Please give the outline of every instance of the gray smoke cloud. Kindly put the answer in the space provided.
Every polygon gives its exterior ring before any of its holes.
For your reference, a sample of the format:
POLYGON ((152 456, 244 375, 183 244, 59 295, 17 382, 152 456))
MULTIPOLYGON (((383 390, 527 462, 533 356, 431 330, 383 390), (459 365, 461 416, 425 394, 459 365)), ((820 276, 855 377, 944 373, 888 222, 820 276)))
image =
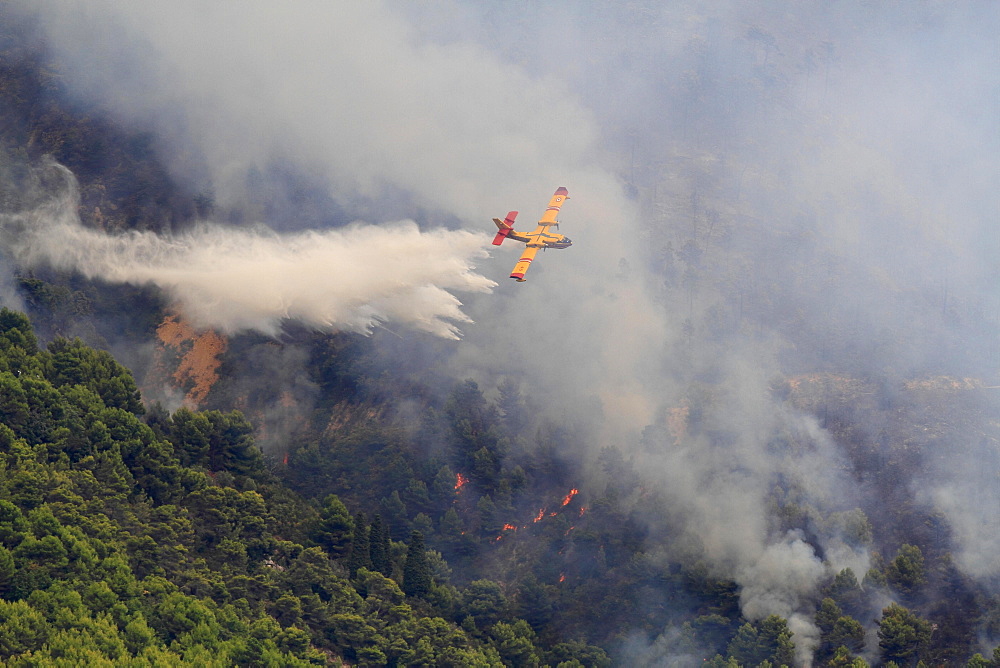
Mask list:
MULTIPOLYGON (((892 384, 929 374, 973 375, 993 383, 1000 360, 1000 296, 996 289, 1000 210, 997 43, 1000 12, 990 4, 799 3, 795 6, 691 2, 586 3, 316 3, 41 3, 45 26, 69 73, 75 94, 132 126, 156 128, 165 158, 179 178, 210 186, 223 207, 238 208, 249 195, 247 174, 282 160, 321 180, 335 201, 378 200, 400 190, 417 206, 455 218, 467 230, 481 230, 511 208, 530 221, 558 185, 570 189, 561 216, 574 247, 540 256, 524 285, 501 284, 489 297, 468 299, 464 310, 475 322, 447 362, 459 377, 474 376, 489 388, 500 376, 517 377, 543 401, 539 409, 588 426, 594 448, 615 443, 634 459, 665 501, 666 521, 680 538, 664 550, 690 550, 739 583, 747 617, 788 616, 803 666, 817 634, 810 622, 820 582, 844 566, 864 573, 869 546, 846 540, 831 518, 862 503, 845 444, 773 390, 775 377, 835 372, 892 384), (778 483, 815 515, 809 539, 778 527, 771 502, 778 483)), ((953 529, 955 561, 969 574, 987 580, 1000 574, 997 559, 1000 451, 991 435, 959 429, 947 459, 927 458, 905 494, 942 512, 953 529)), ((486 279, 503 281, 519 250, 507 242, 478 268, 486 279)), ((239 233, 235 246, 281 257, 289 249, 270 245, 266 234, 239 233)), ((487 287, 460 261, 455 268, 468 290, 487 287)), ((414 239, 414 227, 366 231, 367 235, 414 239)), ((456 235, 465 263, 481 247, 456 235)), ((208 232, 188 243, 223 250, 208 232)), ((857 429, 875 442, 880 424, 862 424, 857 429)), ((194 272, 176 271, 170 280, 191 282, 194 272)), ((460 322, 456 311, 445 309, 438 318, 460 322)))

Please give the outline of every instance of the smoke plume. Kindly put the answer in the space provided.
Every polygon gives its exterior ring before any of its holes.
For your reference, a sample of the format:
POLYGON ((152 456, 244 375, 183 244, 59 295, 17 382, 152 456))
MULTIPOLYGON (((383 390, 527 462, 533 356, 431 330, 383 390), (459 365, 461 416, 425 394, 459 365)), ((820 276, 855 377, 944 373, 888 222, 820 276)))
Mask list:
POLYGON ((460 336, 456 323, 470 322, 449 290, 488 291, 496 284, 473 271, 473 258, 484 257, 485 236, 462 231, 434 230, 422 233, 412 220, 381 226, 359 224, 340 229, 281 235, 269 231, 228 228, 206 223, 184 234, 166 238, 147 231, 113 236, 82 226, 76 212, 78 196, 73 175, 58 165, 49 166, 62 175, 62 182, 50 201, 30 211, 0 216, 0 245, 24 267, 48 266, 113 283, 154 284, 169 295, 189 322, 200 329, 212 328, 228 334, 250 330, 277 336, 284 320, 293 319, 321 330, 367 332, 384 323, 396 323, 454 340, 460 336))

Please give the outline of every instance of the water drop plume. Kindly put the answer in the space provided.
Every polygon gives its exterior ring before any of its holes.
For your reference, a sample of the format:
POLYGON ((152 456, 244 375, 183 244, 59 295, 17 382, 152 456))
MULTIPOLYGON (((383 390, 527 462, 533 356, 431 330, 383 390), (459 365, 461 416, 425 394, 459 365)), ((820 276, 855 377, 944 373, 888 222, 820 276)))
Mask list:
POLYGON ((174 300, 187 320, 198 328, 212 328, 228 334, 249 330, 275 336, 287 318, 322 330, 368 332, 382 323, 394 323, 454 340, 461 336, 457 324, 471 322, 451 290, 489 292, 496 283, 475 272, 473 259, 485 256, 486 235, 442 229, 423 231, 411 220, 382 225, 354 224, 345 228, 282 235, 265 229, 247 230, 202 223, 188 232, 168 237, 143 230, 114 235, 83 226, 77 214, 78 195, 75 177, 63 166, 49 165, 60 177, 52 195, 30 210, 6 214, 0 220, 0 244, 24 267, 48 266, 108 282, 158 286, 174 300))

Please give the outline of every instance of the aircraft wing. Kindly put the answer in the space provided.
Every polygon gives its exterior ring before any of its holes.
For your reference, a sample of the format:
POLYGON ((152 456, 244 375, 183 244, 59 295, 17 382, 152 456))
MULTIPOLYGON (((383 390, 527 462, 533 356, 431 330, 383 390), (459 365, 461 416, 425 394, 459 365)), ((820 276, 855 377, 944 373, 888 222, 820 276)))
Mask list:
POLYGON ((514 278, 519 282, 525 281, 524 276, 540 247, 532 245, 528 245, 525 249, 521 257, 513 269, 510 278, 514 278))
POLYGON ((550 200, 549 204, 542 217, 539 221, 539 225, 551 225, 557 223, 556 217, 564 201, 569 198, 567 189, 564 187, 559 187, 550 200))

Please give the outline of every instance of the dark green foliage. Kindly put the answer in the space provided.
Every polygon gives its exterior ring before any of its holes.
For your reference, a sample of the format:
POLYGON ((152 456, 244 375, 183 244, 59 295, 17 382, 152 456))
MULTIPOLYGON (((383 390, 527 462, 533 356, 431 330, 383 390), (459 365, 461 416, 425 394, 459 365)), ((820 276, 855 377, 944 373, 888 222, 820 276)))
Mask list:
POLYGON ((363 513, 357 513, 354 518, 351 545, 347 567, 352 578, 360 568, 372 568, 371 560, 369 532, 369 527, 363 513))
POLYGON ((512 624, 501 622, 494 625, 490 631, 492 642, 506 665, 521 667, 538 667, 540 663, 540 658, 534 643, 536 634, 524 620, 518 620, 512 624))
POLYGON ((924 567, 924 558, 918 546, 905 544, 900 547, 897 555, 889 564, 886 569, 886 578, 889 584, 898 591, 909 598, 915 596, 926 582, 924 567))
POLYGON ((13 554, 6 547, 0 546, 0 597, 6 597, 10 591, 15 573, 15 562, 13 554))
MULTIPOLYGON (((28 318, 22 313, 3 307, 0 311, 0 351, 3 351, 5 357, 11 357, 11 348, 20 348, 22 352, 28 355, 35 355, 38 351, 38 342, 28 318)), ((13 357, 20 357, 16 352, 13 357)))
POLYGON ((5 426, 14 431, 11 436, 23 432, 29 417, 29 409, 25 392, 16 376, 9 371, 0 372, 0 420, 5 426))
POLYGON ((410 537, 403 569, 403 590, 407 596, 424 597, 431 591, 432 578, 429 564, 426 553, 422 534, 418 531, 413 531, 410 537))
POLYGON ((530 574, 519 584, 515 608, 517 616, 527 621, 534 630, 538 631, 544 628, 551 620, 555 612, 555 605, 558 595, 555 587, 551 585, 544 585, 538 581, 534 574, 530 574))
POLYGON ((528 423, 528 409, 524 397, 515 381, 510 378, 506 378, 498 384, 499 397, 497 403, 497 409, 500 416, 500 422, 506 434, 513 436, 519 435, 528 423))
POLYGON ((376 514, 370 527, 369 536, 369 547, 370 559, 373 569, 384 575, 389 577, 392 573, 392 565, 391 561, 389 533, 384 526, 380 515, 376 514))
MULTIPOLYGON (((392 429, 373 429, 365 427, 343 433, 331 434, 292 452, 287 472, 288 482, 293 489, 315 498, 322 498, 334 492, 351 508, 364 507, 370 512, 381 511, 385 521, 390 523, 396 519, 404 526, 407 518, 399 516, 398 508, 382 508, 378 505, 381 498, 396 503, 391 497, 395 491, 399 504, 404 505, 398 491, 406 489, 415 472, 406 454, 401 433, 392 429)), ((405 527, 399 536, 393 533, 394 539, 403 539, 409 534, 405 527)))
POLYGON ((386 534, 393 539, 398 540, 404 539, 410 530, 409 523, 409 514, 398 490, 394 490, 388 498, 383 498, 380 503, 381 514, 384 518, 386 534))
POLYGON ((487 629, 508 615, 508 603, 498 583, 490 580, 477 580, 469 583, 462 592, 462 607, 472 619, 476 628, 483 630, 487 629))
POLYGON ((452 445, 458 470, 467 472, 473 481, 486 491, 493 491, 499 479, 500 464, 506 451, 499 432, 499 416, 496 408, 487 402, 477 384, 470 379, 454 390, 445 408, 452 427, 452 445))
POLYGON ((108 352, 91 349, 78 338, 71 341, 63 338, 57 338, 48 345, 50 356, 47 366, 46 376, 53 386, 60 387, 64 385, 81 385, 93 391, 108 407, 124 409, 139 416, 145 412, 132 374, 124 367, 118 364, 108 352))
MULTIPOLYGON (((978 588, 974 582, 962 574, 952 562, 949 556, 945 555, 939 570, 941 583, 932 603, 927 608, 926 617, 935 627, 927 653, 927 662, 940 663, 957 663, 963 661, 979 647, 979 639, 975 628, 969 620, 982 619, 984 615, 983 605, 984 599, 976 594, 978 588)), ((984 630, 989 627, 983 625, 984 630)))
POLYGON ((310 537, 327 551, 331 558, 338 559, 345 557, 350 553, 354 528, 354 524, 346 507, 336 495, 328 495, 324 501, 316 527, 312 530, 310 537))
POLYGON ((175 412, 167 424, 163 425, 165 429, 165 435, 173 444, 175 452, 184 466, 204 465, 208 461, 209 449, 209 435, 211 431, 211 424, 205 415, 182 407, 175 412))
POLYGON ((476 509, 479 520, 480 535, 485 538, 495 537, 502 531, 503 523, 498 512, 497 508, 489 494, 481 497, 476 505, 476 509))
POLYGON ((858 618, 864 609, 864 594, 852 569, 846 568, 836 575, 833 582, 828 589, 828 595, 845 613, 858 618))
POLYGON ((260 451, 253 442, 253 427, 238 410, 227 413, 213 411, 196 413, 182 407, 162 426, 168 439, 173 445, 183 465, 201 468, 211 472, 224 471, 239 477, 253 478, 263 482, 266 477, 264 464, 260 451))
POLYGON ((770 615, 756 626, 748 622, 740 627, 727 648, 727 654, 743 665, 757 666, 763 662, 768 661, 775 665, 794 665, 794 645, 791 640, 792 633, 788 629, 786 620, 776 615, 770 615))
POLYGON ((452 501, 455 496, 456 476, 455 472, 447 465, 442 465, 435 475, 429 488, 429 494, 433 502, 440 507, 445 506, 452 501))
POLYGON ((832 659, 839 648, 843 647, 853 654, 860 653, 864 648, 865 632, 863 626, 856 620, 849 616, 843 614, 840 608, 832 598, 825 598, 821 603, 816 615, 816 624, 820 631, 820 644, 816 651, 816 658, 820 661, 826 661, 832 659))
POLYGON ((981 654, 977 653, 972 656, 970 660, 965 664, 966 668, 992 668, 992 663, 981 654))
MULTIPOLYGON (((438 617, 416 617, 396 582, 358 566, 356 588, 333 558, 344 557, 352 539, 370 559, 365 518, 352 522, 342 501, 331 495, 319 513, 288 490, 274 485, 251 439, 249 425, 239 413, 181 411, 149 428, 128 407, 129 393, 109 392, 103 382, 120 369, 103 355, 75 341, 58 343, 47 352, 17 353, 18 364, 49 371, 46 377, 0 372, 0 382, 9 388, 0 436, 0 658, 14 665, 318 665, 333 655, 364 663, 402 662, 422 656, 435 665, 500 665, 494 647, 438 617), (310 548, 286 538, 307 536, 323 546, 310 548)), ((416 597, 430 593, 430 565, 419 534, 413 535, 407 560, 407 577, 416 597)), ((10 315, 22 342, 31 338, 24 322, 10 315)), ((387 531, 375 543, 390 556, 387 531)))
POLYGON ((922 651, 926 648, 931 636, 931 624, 900 605, 893 603, 882 611, 882 616, 878 624, 879 647, 884 661, 894 661, 901 665, 914 665, 919 658, 922 651))
POLYGON ((548 661, 551 665, 558 666, 582 665, 588 668, 610 668, 612 661, 602 648, 576 641, 555 644, 548 654, 548 661), (579 664, 570 663, 574 661, 579 664))

